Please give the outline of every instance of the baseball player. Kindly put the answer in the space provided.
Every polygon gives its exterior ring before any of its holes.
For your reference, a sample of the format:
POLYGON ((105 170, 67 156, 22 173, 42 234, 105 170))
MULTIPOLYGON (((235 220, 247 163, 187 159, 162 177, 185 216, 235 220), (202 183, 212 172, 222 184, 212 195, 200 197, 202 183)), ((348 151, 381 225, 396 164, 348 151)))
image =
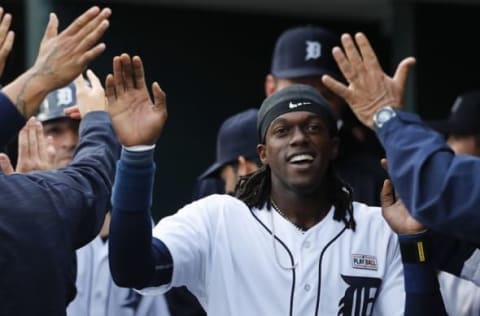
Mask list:
MULTIPOLYGON (((426 311, 405 307, 405 293, 402 263, 397 238, 384 221, 378 208, 372 208, 352 201, 350 187, 334 174, 332 165, 338 146, 335 121, 327 102, 314 88, 303 85, 292 85, 272 95, 263 102, 258 114, 259 156, 264 166, 240 183, 235 197, 227 195, 212 195, 188 205, 175 214, 160 221, 152 233, 148 222, 154 171, 153 146, 166 120, 166 104, 158 86, 154 86, 155 104, 147 99, 141 60, 122 54, 106 87, 113 125, 126 119, 128 107, 151 112, 149 126, 157 126, 157 134, 151 135, 142 148, 123 148, 114 185, 110 251, 112 275, 119 286, 143 288, 142 294, 162 294, 171 287, 186 285, 196 296, 209 315, 404 315, 420 315, 426 311)), ((124 147, 129 145, 129 133, 116 134, 124 147)), ((406 257, 412 267, 415 257, 410 255, 406 257)), ((423 292, 422 284, 417 284, 415 291, 423 292)), ((439 296, 438 287, 431 292, 439 296)), ((412 294, 407 285, 407 298, 412 294)))
MULTIPOLYGON (((107 212, 104 224, 97 238, 76 251, 77 268, 76 287, 77 292, 75 298, 67 307, 67 316, 119 316, 170 315, 167 305, 163 296, 155 297, 143 297, 132 289, 120 288, 114 284, 110 272, 108 258, 108 237, 110 216, 107 212)), ((45 137, 50 137, 54 148, 53 157, 47 164, 53 169, 66 167, 73 156, 78 140, 78 134, 79 120, 70 118, 65 112, 80 102, 104 102, 104 91, 97 77, 89 70, 87 74, 92 86, 81 76, 73 83, 49 93, 47 97, 40 106, 36 119, 42 123, 45 137), (89 93, 92 98, 87 101, 84 96, 89 93)), ((28 157, 20 155, 17 165, 24 165, 21 160, 27 160, 28 157)), ((1 166, 3 170, 13 168, 1 166)), ((33 171, 24 169, 22 173, 33 171)))

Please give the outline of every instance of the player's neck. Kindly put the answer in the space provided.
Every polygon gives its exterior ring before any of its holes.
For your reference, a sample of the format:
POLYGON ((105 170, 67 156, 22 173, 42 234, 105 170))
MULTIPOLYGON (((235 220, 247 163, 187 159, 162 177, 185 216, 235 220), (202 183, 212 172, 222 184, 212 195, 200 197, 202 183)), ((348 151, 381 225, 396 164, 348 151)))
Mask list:
POLYGON ((301 227, 309 228, 313 226, 323 219, 331 208, 331 203, 320 194, 316 194, 309 196, 303 196, 289 192, 281 192, 275 191, 272 187, 271 199, 282 214, 287 217, 289 221, 301 227))

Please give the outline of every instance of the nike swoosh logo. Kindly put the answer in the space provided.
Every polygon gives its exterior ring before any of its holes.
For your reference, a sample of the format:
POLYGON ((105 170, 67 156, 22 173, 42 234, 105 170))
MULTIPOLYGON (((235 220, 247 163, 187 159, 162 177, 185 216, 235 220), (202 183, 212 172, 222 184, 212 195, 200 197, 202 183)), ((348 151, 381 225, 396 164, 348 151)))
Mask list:
POLYGON ((289 104, 289 108, 292 109, 294 109, 303 105, 307 105, 312 103, 308 102, 300 102, 296 103, 290 102, 289 104))

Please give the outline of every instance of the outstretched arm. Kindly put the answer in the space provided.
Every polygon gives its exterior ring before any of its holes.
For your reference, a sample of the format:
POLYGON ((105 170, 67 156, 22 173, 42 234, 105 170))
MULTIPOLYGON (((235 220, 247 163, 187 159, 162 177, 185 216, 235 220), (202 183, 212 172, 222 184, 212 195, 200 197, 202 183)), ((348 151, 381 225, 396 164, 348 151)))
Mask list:
POLYGON ((150 98, 144 78, 143 64, 138 56, 131 58, 126 53, 113 59, 113 75, 108 75, 106 81, 106 94, 108 102, 108 107, 117 136, 124 147, 117 168, 112 197, 112 219, 110 228, 109 259, 113 279, 120 286, 142 288, 147 286, 164 284, 170 282, 172 271, 172 259, 166 246, 159 240, 152 237, 152 227, 150 210, 151 204, 155 166, 153 160, 153 147, 161 132, 167 117, 167 113, 165 95, 157 82, 152 85, 154 100, 150 98))
MULTIPOLYGON (((455 156, 444 140, 442 136, 425 126, 415 114, 397 111, 395 116, 377 130, 377 134, 385 149, 389 163, 389 173, 402 200, 413 217, 429 228, 472 242, 480 242, 478 210, 480 206, 480 159, 475 157, 455 156)), ((394 76, 390 77, 381 69, 374 51, 364 34, 359 33, 355 35, 356 45, 350 35, 341 35, 344 52, 337 46, 333 51, 334 58, 348 82, 347 86, 328 76, 324 76, 322 80, 327 87, 345 99, 360 120, 369 127, 373 127, 373 116, 379 109, 388 106, 401 110, 408 71, 414 62, 414 58, 406 58, 400 63, 394 76)))
POLYGON ((423 226, 410 215, 401 200, 395 200, 392 183, 386 179, 381 194, 382 214, 389 225, 398 235, 403 264, 405 289, 406 294, 405 301, 405 315, 410 316, 419 315, 447 315, 445 309, 439 287, 437 276, 437 272, 433 264, 433 256, 430 237, 423 226))

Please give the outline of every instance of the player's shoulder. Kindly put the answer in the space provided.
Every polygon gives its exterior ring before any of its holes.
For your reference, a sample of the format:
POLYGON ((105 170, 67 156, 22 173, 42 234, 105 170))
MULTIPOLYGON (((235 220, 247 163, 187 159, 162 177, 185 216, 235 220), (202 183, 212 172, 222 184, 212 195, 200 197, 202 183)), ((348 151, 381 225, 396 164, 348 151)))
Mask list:
POLYGON ((242 201, 230 195, 226 194, 213 194, 195 201, 185 206, 181 211, 188 211, 192 209, 196 209, 194 210, 212 214, 216 214, 227 211, 229 212, 233 212, 241 210, 244 211, 249 207, 242 201))
POLYGON ((380 207, 373 206, 369 206, 363 203, 357 202, 353 202, 354 215, 357 226, 357 228, 362 229, 368 230, 370 229, 379 228, 383 230, 390 230, 389 226, 384 219, 382 215, 380 207))

